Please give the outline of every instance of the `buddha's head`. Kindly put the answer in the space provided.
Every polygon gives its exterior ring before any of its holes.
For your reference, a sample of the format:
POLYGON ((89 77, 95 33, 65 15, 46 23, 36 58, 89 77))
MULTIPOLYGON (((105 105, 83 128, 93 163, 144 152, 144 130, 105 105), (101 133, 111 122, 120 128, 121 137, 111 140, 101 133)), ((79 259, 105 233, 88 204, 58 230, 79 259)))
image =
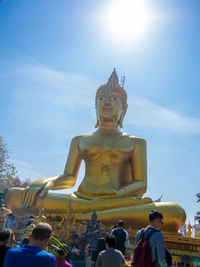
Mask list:
POLYGON ((105 124, 110 125, 115 127, 118 126, 123 127, 123 120, 126 113, 127 107, 127 96, 126 92, 122 86, 119 83, 118 77, 116 73, 115 69, 114 69, 111 75, 106 84, 101 85, 98 89, 96 93, 96 97, 95 101, 96 107, 96 111, 97 119, 96 128, 100 125, 105 124))
POLYGON ((96 222, 97 218, 97 215, 95 210, 91 216, 92 222, 96 222))

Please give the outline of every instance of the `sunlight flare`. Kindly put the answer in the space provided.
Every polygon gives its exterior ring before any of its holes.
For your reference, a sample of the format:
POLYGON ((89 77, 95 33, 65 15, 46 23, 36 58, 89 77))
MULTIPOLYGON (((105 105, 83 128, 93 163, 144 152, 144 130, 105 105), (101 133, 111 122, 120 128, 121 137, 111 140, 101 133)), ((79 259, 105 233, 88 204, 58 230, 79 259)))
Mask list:
POLYGON ((142 0, 115 0, 110 4, 105 13, 105 17, 104 18, 105 22, 105 26, 108 31, 113 37, 115 39, 120 42, 124 42, 127 43, 139 39, 145 35, 149 28, 152 20, 153 16, 149 7, 146 1, 142 0))

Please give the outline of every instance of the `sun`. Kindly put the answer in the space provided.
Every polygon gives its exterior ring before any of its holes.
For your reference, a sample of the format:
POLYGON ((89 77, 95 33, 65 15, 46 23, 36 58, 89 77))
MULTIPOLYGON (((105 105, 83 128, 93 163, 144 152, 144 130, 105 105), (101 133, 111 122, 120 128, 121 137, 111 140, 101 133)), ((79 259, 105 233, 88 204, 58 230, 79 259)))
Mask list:
POLYGON ((139 39, 145 35, 150 27, 153 16, 145 0, 113 0, 105 12, 104 20, 106 28, 110 35, 118 41, 126 43, 139 39))

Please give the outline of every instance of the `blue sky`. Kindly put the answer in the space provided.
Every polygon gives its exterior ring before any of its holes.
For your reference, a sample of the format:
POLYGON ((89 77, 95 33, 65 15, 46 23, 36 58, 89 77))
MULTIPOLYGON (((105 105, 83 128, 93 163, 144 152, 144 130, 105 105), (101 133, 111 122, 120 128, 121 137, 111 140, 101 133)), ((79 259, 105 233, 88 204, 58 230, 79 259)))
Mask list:
MULTIPOLYGON (((16 165, 20 178, 29 177, 33 180, 40 177, 52 176, 63 173, 71 138, 77 135, 94 131, 95 119, 95 111, 94 100, 96 90, 100 84, 105 83, 115 66, 119 77, 125 74, 126 78, 125 88, 128 94, 128 110, 124 123, 124 131, 136 136, 141 136, 147 140, 148 148, 148 188, 147 195, 154 200, 159 198, 163 193, 163 201, 172 201, 181 204, 185 209, 188 215, 188 219, 193 223, 193 215, 199 208, 196 199, 195 194, 200 191, 200 107, 199 103, 200 99, 200 2, 196 0, 177 0, 147 1, 154 18, 146 34, 140 39, 125 43, 115 39, 109 31, 104 19, 105 12, 114 1, 108 0, 95 1, 89 0, 63 0, 57 1, 49 0, 37 1, 29 0, 2 0, 0 4, 0 113, 1 128, 0 133, 7 143, 10 150, 10 160, 16 165)), ((84 176, 84 167, 82 164, 76 187, 84 176)))

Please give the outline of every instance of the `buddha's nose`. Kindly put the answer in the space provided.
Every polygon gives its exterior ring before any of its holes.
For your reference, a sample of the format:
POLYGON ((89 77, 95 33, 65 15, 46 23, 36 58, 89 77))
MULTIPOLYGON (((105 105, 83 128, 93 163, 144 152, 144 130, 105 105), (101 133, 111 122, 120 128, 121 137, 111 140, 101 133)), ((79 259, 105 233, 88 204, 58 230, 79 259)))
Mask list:
POLYGON ((105 108, 106 107, 110 107, 111 105, 111 103, 107 101, 104 103, 105 108))

